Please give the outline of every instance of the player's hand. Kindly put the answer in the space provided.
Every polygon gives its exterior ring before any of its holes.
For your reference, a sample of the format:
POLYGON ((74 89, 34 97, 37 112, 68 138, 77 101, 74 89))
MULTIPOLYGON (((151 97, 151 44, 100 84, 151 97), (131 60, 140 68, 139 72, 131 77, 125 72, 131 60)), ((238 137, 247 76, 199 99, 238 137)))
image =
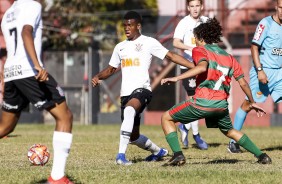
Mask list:
POLYGON ((258 78, 259 82, 261 82, 263 84, 267 84, 268 83, 268 79, 264 71, 262 70, 263 71, 258 71, 258 78))
POLYGON ((250 106, 250 108, 256 111, 258 117, 262 117, 265 113, 266 114, 265 110, 257 105, 256 103, 251 103, 250 106))
POLYGON ((100 81, 98 77, 94 76, 91 81, 92 82, 92 86, 95 87, 99 85, 102 81, 101 80, 100 81))
POLYGON ((34 69, 38 71, 37 75, 35 76, 36 80, 38 80, 40 82, 48 81, 49 80, 48 76, 48 72, 46 70, 39 66, 35 66, 34 69))
POLYGON ((161 85, 166 84, 164 83, 168 83, 169 86, 170 82, 176 82, 179 80, 175 77, 171 77, 173 78, 165 78, 161 80, 161 85))

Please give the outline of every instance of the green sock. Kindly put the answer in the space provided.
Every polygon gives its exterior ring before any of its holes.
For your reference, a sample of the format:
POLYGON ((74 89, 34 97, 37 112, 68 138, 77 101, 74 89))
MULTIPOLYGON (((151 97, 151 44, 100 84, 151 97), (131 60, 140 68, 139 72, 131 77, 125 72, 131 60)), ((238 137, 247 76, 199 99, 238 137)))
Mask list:
POLYGON ((257 157, 261 155, 262 153, 262 152, 249 138, 246 134, 244 134, 237 143, 244 148, 255 155, 257 157))
POLYGON ((180 144, 179 144, 177 132, 172 132, 166 135, 166 139, 169 145, 173 152, 173 153, 177 152, 181 152, 182 151, 180 147, 180 144))

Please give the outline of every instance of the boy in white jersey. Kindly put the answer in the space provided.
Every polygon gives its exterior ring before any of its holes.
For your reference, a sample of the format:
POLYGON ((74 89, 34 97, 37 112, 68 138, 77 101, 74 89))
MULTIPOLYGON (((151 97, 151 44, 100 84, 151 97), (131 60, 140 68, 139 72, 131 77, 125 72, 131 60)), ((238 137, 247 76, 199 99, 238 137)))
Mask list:
MULTIPOLYGON (((209 17, 201 16, 201 13, 203 9, 203 5, 202 0, 187 0, 187 8, 190 14, 181 19, 176 28, 174 33, 173 46, 183 51, 184 57, 192 62, 192 49, 196 46, 195 39, 193 32, 194 28, 202 22, 206 22, 209 17)), ((181 140, 184 148, 188 148, 188 132, 191 127, 193 132, 193 137, 199 149, 204 150, 208 149, 208 145, 201 137, 199 133, 198 120, 187 124, 181 124, 186 122, 182 122, 178 127, 181 134, 181 140)), ((195 94, 196 82, 196 77, 189 77, 191 78, 186 78, 182 80, 182 84, 186 91, 189 99, 195 94)), ((185 67, 180 65, 181 73, 185 73, 189 70, 185 67)))
POLYGON ((125 158, 125 153, 129 143, 136 145, 142 149, 150 151, 152 154, 145 159, 147 161, 157 161, 168 154, 167 150, 159 147, 144 135, 140 135, 140 115, 151 100, 152 96, 149 74, 148 70, 150 66, 153 55, 161 59, 166 58, 178 64, 183 65, 189 68, 193 68, 194 64, 188 61, 184 58, 168 50, 161 45, 160 42, 153 38, 141 34, 141 17, 136 11, 130 11, 125 14, 123 22, 124 29, 127 40, 125 40, 116 45, 109 63, 108 67, 97 74, 92 78, 92 83, 94 87, 98 85, 100 81, 107 78, 113 74, 120 65, 121 67, 122 76, 121 93, 121 115, 122 123, 120 131, 120 138, 119 151, 116 158, 116 163, 122 165, 130 165, 133 163, 125 158))
POLYGON ((42 8, 41 4, 33 0, 17 0, 12 5, 4 14, 1 25, 2 31, 5 39, 7 50, 7 59, 4 66, 4 80, 5 84, 2 111, 2 117, 0 125, 0 138, 12 132, 16 126, 22 111, 30 102, 40 110, 44 109, 50 112, 56 121, 56 127, 53 136, 53 150, 54 148, 53 165, 51 175, 48 179, 48 183, 53 184, 69 184, 73 183, 65 176, 65 167, 72 141, 72 129, 73 115, 66 103, 64 93, 55 80, 44 68, 40 56, 41 52, 42 24, 41 12, 42 8))

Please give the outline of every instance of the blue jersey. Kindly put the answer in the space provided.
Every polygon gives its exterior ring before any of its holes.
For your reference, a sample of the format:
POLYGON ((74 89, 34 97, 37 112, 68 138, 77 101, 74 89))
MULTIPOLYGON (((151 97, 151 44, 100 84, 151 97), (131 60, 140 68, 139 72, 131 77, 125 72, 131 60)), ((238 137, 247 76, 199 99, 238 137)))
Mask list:
POLYGON ((256 31, 252 40, 252 43, 259 46, 260 48, 259 52, 260 62, 262 64, 264 68, 281 68, 282 66, 282 26, 275 22, 271 15, 267 17, 263 18, 259 23, 256 29, 256 31))

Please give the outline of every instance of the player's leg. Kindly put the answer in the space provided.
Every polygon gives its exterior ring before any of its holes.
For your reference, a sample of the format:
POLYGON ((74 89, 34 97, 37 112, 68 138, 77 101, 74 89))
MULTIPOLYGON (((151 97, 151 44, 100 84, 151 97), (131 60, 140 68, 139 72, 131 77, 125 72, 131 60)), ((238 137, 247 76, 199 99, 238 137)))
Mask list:
POLYGON ((161 122, 162 128, 164 132, 166 140, 168 143, 173 153, 173 157, 170 159, 166 165, 179 166, 185 164, 186 162, 185 156, 184 156, 179 143, 176 128, 175 122, 171 116, 170 117, 169 111, 166 111, 162 116, 161 122))
POLYGON ((48 180, 61 180, 65 178, 65 168, 67 160, 67 158, 69 154, 72 142, 72 130, 73 116, 65 101, 48 110, 55 119, 56 123, 55 132, 54 130, 53 139, 53 150, 54 148, 53 164, 52 169, 51 176, 48 180))
POLYGON ((168 150, 164 149, 166 148, 161 148, 157 145, 150 139, 147 136, 140 134, 140 117, 139 116, 139 120, 136 120, 135 118, 135 121, 132 134, 131 137, 131 141, 130 143, 139 147, 142 149, 152 152, 150 153, 152 154, 145 158, 145 161, 157 161, 162 160, 163 157, 168 155, 168 150), (137 123, 138 121, 139 121, 139 123, 137 123), (139 127, 138 125, 139 124, 139 127))
POLYGON ((228 112, 226 112, 225 116, 218 118, 218 123, 220 131, 226 136, 230 138, 235 140, 237 143, 248 151, 253 154, 258 158, 258 162, 264 164, 270 164, 271 162, 271 161, 270 157, 261 151, 251 140, 248 136, 240 131, 236 130, 232 128, 232 123, 228 112))
POLYGON ((1 113, 0 130, 0 139, 4 137, 13 132, 16 126, 20 116, 20 115, 19 111, 18 113, 8 112, 4 110, 3 109, 1 113))
POLYGON ((123 165, 130 165, 133 163, 132 162, 127 160, 125 156, 126 151, 129 143, 133 128, 135 115, 136 115, 136 110, 135 108, 139 109, 140 108, 140 104, 139 100, 135 98, 131 99, 129 98, 131 97, 122 97, 121 101, 122 105, 121 104, 122 112, 121 116, 122 122, 122 124, 120 130, 120 136, 119 149, 118 153, 116 157, 116 164, 123 165))
MULTIPOLYGON (((272 83, 271 82, 268 84, 264 85, 259 82, 257 77, 257 73, 253 66, 250 71, 250 83, 249 85, 252 92, 252 95, 256 103, 257 102, 262 103, 266 100, 270 90, 268 85, 272 83)), ((235 115, 233 128, 240 131, 242 128, 246 118, 251 109, 249 108, 250 102, 246 99, 245 99, 242 104, 240 108, 237 111, 235 115)), ((230 153, 240 153, 242 152, 239 145, 237 144, 235 140, 231 139, 228 146, 228 149, 230 153)), ((274 75, 269 72, 266 71, 268 76, 272 75, 273 76, 274 75)))
POLYGON ((208 145, 205 141, 200 135, 199 133, 199 129, 198 120, 197 120, 195 121, 194 121, 190 123, 192 128, 193 136, 194 139, 196 143, 198 148, 202 150, 206 150, 208 149, 208 145))

